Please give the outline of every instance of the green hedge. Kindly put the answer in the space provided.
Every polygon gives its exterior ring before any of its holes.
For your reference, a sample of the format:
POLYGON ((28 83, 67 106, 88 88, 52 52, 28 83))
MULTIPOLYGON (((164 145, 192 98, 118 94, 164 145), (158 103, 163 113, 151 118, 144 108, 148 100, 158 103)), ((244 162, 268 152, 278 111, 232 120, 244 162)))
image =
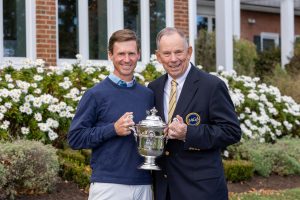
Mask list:
POLYGON ((88 187, 90 182, 91 170, 89 164, 91 151, 89 150, 73 150, 69 148, 68 148, 64 150, 58 150, 59 159, 61 168, 61 172, 60 174, 62 178, 66 180, 73 181, 79 185, 79 187, 83 188, 87 188, 88 187))
POLYGON ((58 158, 56 154, 56 150, 50 145, 45 145, 40 142, 34 141, 18 140, 12 143, 8 142, 4 143, 0 143, 0 194, 6 198, 13 199, 15 195, 20 194, 24 194, 28 193, 32 194, 39 193, 44 193, 50 191, 55 185, 57 181, 57 177, 59 168, 58 158))
MULTIPOLYGON (((245 142, 240 145, 234 149, 230 150, 236 152, 235 159, 245 159, 251 161, 254 165, 254 169, 258 174, 266 177, 270 175, 271 173, 275 173, 281 175, 285 175, 300 174, 300 138, 285 138, 280 140, 273 144, 260 143, 255 140, 245 142)), ((233 146, 228 148, 235 148, 233 146)))
POLYGON ((253 176, 254 168, 253 163, 245 160, 225 160, 223 161, 225 176, 228 181, 230 181, 235 182, 248 180, 252 178, 253 176))

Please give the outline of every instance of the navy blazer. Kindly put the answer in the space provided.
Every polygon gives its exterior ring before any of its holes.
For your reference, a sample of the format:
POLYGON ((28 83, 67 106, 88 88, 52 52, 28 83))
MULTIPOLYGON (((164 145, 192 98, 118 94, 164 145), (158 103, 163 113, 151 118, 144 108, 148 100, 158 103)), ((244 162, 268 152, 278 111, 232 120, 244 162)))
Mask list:
MULTIPOLYGON (((180 115, 188 125, 186 139, 185 141, 175 140, 169 140, 165 147, 165 153, 156 160, 158 164, 163 170, 154 172, 154 193, 156 200, 163 200, 168 199, 175 200, 223 200, 228 199, 228 192, 222 163, 221 150, 229 145, 236 143, 241 139, 241 131, 234 106, 225 83, 217 77, 204 72, 192 65, 184 84, 174 112, 173 117, 180 115), (169 194, 167 199, 167 190, 169 194)), ((163 100, 164 96, 164 88, 167 78, 167 73, 156 80, 150 83, 148 87, 154 91, 155 99, 155 105, 158 111, 158 115, 165 121, 163 100)))

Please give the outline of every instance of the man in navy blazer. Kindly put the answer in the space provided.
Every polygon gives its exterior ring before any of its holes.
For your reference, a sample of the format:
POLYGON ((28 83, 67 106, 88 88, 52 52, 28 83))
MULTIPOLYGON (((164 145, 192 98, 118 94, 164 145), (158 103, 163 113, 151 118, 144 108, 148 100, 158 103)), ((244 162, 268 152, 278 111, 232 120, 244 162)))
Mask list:
POLYGON ((241 137, 241 131, 234 106, 229 95, 228 89, 223 81, 215 76, 211 75, 200 70, 190 63, 190 59, 192 51, 183 32, 175 28, 167 27, 158 33, 156 41, 157 45, 156 57, 168 73, 150 83, 148 87, 154 91, 155 97, 155 105, 159 114, 165 122, 169 121, 168 116, 170 99, 171 81, 176 80, 176 106, 168 127, 165 131, 167 135, 167 141, 164 154, 156 160, 158 164, 163 170, 154 172, 154 194, 156 200, 228 200, 228 192, 222 163, 221 150, 230 145, 238 142, 241 137), (173 117, 177 119, 172 121, 173 117))

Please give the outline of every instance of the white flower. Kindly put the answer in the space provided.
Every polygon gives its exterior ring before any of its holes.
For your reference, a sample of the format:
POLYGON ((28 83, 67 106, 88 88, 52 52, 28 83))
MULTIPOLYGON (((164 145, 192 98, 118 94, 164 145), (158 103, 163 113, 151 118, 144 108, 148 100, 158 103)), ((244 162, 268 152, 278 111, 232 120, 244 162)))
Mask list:
POLYGON ((80 54, 76 54, 77 61, 78 59, 79 61, 82 60, 82 55, 80 54))
POLYGON ((42 121, 42 115, 39 113, 35 113, 34 116, 35 120, 39 122, 42 121))
POLYGON ((259 141, 261 143, 265 143, 265 139, 264 138, 260 138, 259 141))
POLYGON ((87 67, 87 69, 86 67, 84 71, 88 74, 92 74, 97 70, 95 68, 91 67, 87 67))
POLYGON ((4 117, 4 114, 0 112, 0 119, 1 121, 4 117))
POLYGON ((143 81, 145 81, 145 80, 144 76, 138 73, 134 73, 134 76, 138 78, 143 81))
POLYGON ((45 123, 38 123, 38 125, 41 131, 46 132, 49 130, 49 126, 45 123))
POLYGON ((100 74, 99 73, 98 78, 101 78, 99 79, 104 80, 107 76, 108 75, 100 74))
POLYGON ((34 75, 33 79, 36 81, 40 81, 43 80, 43 77, 39 75, 34 75))
POLYGON ((224 156, 228 158, 229 156, 229 152, 226 150, 223 152, 224 156))
POLYGON ((12 103, 8 102, 7 102, 3 105, 7 108, 10 109, 12 107, 12 103))
POLYGON ((33 88, 37 88, 37 83, 31 83, 31 87, 33 88))
POLYGON ((2 129, 7 130, 10 124, 10 122, 6 120, 2 122, 4 123, 1 125, 0 124, 0 129, 2 129))
POLYGON ((42 67, 37 67, 37 72, 39 73, 43 73, 44 72, 44 68, 42 67))
POLYGON ((219 67, 218 65, 217 71, 220 72, 225 70, 225 67, 221 65, 219 67))
POLYGON ((0 113, 1 113, 5 114, 7 111, 7 107, 6 107, 2 105, 0 105, 0 113))
MULTIPOLYGON (((35 65, 40 66, 42 66, 38 68, 42 68, 44 66, 45 62, 43 59, 38 59, 35 61, 35 65)), ((43 73, 41 72, 37 71, 39 72, 37 73, 43 73)))
POLYGON ((22 134, 26 135, 29 134, 29 128, 25 127, 21 127, 21 130, 22 134))
POLYGON ((9 90, 10 89, 11 89, 15 87, 16 86, 10 83, 8 85, 9 90))
POLYGON ((34 93, 37 94, 41 94, 41 89, 38 88, 34 90, 34 93))
POLYGON ((56 128, 60 125, 59 124, 56 120, 51 119, 53 118, 49 118, 46 120, 46 125, 47 123, 48 127, 52 128, 56 128))
POLYGON ((203 67, 204 66, 200 65, 195 66, 199 69, 203 69, 203 67))
POLYGON ((56 139, 57 138, 58 138, 57 132, 56 134, 53 130, 50 129, 48 133, 49 139, 52 141, 56 139))

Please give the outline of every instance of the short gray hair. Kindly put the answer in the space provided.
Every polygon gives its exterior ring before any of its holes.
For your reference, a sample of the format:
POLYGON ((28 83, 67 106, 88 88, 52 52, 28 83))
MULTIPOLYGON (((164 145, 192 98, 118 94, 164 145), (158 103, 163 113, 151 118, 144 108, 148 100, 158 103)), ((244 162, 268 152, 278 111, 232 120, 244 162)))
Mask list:
POLYGON ((156 41, 157 51, 159 48, 159 43, 162 37, 166 35, 171 35, 176 33, 180 35, 184 40, 186 43, 187 48, 188 46, 188 41, 186 37, 186 36, 182 30, 177 29, 173 27, 167 27, 163 29, 157 34, 156 41))

